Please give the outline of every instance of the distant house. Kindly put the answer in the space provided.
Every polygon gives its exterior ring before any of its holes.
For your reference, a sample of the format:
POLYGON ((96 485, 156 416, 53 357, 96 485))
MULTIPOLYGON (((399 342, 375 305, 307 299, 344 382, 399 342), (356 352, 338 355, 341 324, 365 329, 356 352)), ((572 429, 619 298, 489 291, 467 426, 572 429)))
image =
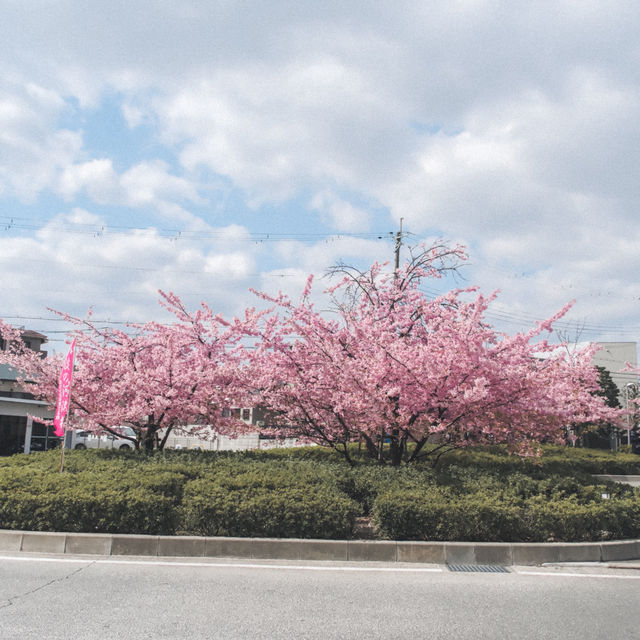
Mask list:
POLYGON ((299 441, 293 437, 278 439, 261 433, 261 429, 268 423, 269 415, 265 410, 259 407, 251 407, 249 408, 232 408, 223 410, 223 416, 236 418, 242 420, 247 426, 255 427, 255 431, 250 429, 236 437, 221 435, 211 428, 203 428, 199 435, 189 435, 189 427, 185 432, 179 429, 172 432, 167 439, 166 448, 212 450, 242 450, 297 446, 299 441))
MULTIPOLYGON (((627 390, 638 384, 638 375, 632 372, 624 371, 628 363, 635 367, 637 364, 637 342, 599 342, 600 349, 593 357, 592 361, 595 366, 603 367, 611 374, 611 378, 618 388, 619 392, 619 403, 624 407, 627 403, 627 390)), ((634 397, 633 393, 629 397, 634 397)))
MULTIPOLYGON (((33 420, 33 417, 41 417, 45 419, 53 419, 53 413, 46 402, 34 399, 32 395, 24 392, 16 384, 18 373, 7 365, 0 364, 0 455, 10 455, 18 452, 43 451, 60 445, 60 439, 54 436, 52 428, 33 420)), ((21 334, 22 339, 26 346, 46 357, 46 351, 42 351, 42 346, 47 340, 46 336, 35 331, 23 330, 21 334)), ((0 339, 0 350, 5 350, 8 346, 0 339)))

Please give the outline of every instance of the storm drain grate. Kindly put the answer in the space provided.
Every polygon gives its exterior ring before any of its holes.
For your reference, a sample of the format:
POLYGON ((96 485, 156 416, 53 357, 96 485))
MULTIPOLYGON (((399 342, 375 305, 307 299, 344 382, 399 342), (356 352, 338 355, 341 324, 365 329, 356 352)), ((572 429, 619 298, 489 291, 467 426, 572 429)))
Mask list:
POLYGON ((508 573, 509 571, 504 566, 498 565, 487 565, 465 564, 449 564, 448 567, 450 571, 461 572, 476 572, 499 573, 508 573))

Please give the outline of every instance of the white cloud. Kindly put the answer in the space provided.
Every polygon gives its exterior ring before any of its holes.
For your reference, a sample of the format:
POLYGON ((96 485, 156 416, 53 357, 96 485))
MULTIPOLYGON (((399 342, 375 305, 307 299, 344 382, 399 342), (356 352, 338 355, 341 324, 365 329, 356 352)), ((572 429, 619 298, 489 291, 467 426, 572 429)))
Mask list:
POLYGON ((76 132, 56 127, 56 120, 64 107, 64 102, 56 92, 30 82, 22 83, 16 78, 6 76, 0 78, 0 161, 0 191, 28 202, 33 201, 42 190, 53 185, 61 168, 74 161, 81 149, 81 136, 76 132))
MULTIPOLYGON (((55 3, 9 2, 0 29, 5 54, 0 101, 0 196, 32 201, 52 189, 73 208, 83 196, 123 217, 136 210, 195 229, 207 193, 217 228, 227 228, 237 215, 252 229, 245 207, 255 207, 256 229, 270 228, 269 210, 293 229, 352 232, 394 226, 401 216, 409 232, 459 238, 469 246, 473 264, 469 277, 487 289, 501 286, 503 303, 525 313, 551 311, 576 292, 576 311, 605 326, 635 322, 637 255, 638 166, 640 159, 640 67, 636 64, 640 11, 622 0, 606 4, 565 0, 518 5, 490 2, 372 3, 267 3, 242 12, 236 3, 154 2, 153 7, 61 0, 55 3), (105 95, 117 102, 136 146, 130 162, 118 162, 109 152, 83 145, 83 119, 95 114, 105 95), (304 203, 300 211, 278 209, 291 202, 304 203)), ((248 249, 238 235, 212 253, 200 243, 182 238, 165 247, 151 229, 133 238, 100 241, 125 264, 127 255, 145 256, 143 262, 165 268, 166 283, 177 286, 190 280, 171 275, 172 267, 220 274, 227 260, 231 276, 248 279, 255 272, 268 284, 278 272, 291 291, 311 271, 319 273, 337 259, 368 261, 379 256, 380 244, 352 239, 311 244, 287 242, 248 249)), ((48 254, 48 241, 14 238, 2 248, 48 254)), ((195 279, 193 285, 231 299, 235 291, 216 281, 195 279)), ((152 290, 152 278, 133 272, 142 291, 152 290)), ((105 292, 117 280, 104 276, 105 292)))
POLYGON ((185 179, 170 174, 168 165, 161 161, 143 162, 132 167, 118 176, 110 159, 96 159, 90 161, 65 167, 60 176, 58 191, 66 200, 70 200, 84 190, 97 204, 117 204, 135 208, 140 207, 167 207, 166 211, 178 212, 169 206, 175 200, 201 204, 205 202, 199 195, 194 184, 185 179))
POLYGON ((314 195, 310 204, 311 208, 320 212, 323 216, 327 218, 331 227, 339 231, 350 232, 357 232, 368 231, 370 224, 370 214, 364 209, 357 207, 327 191, 323 191, 314 195))
POLYGON ((126 195, 126 203, 131 206, 137 206, 153 204, 160 200, 187 200, 193 203, 201 204, 205 201, 200 198, 194 185, 186 179, 175 176, 169 174, 167 164, 161 161, 157 161, 140 163, 127 171, 120 177, 120 184, 126 195))
POLYGON ((119 190, 118 179, 112 165, 112 161, 108 159, 96 159, 90 161, 65 167, 60 176, 58 190, 66 200, 70 200, 85 188, 93 200, 101 204, 119 200, 119 190))
POLYGON ((240 230, 210 229, 207 240, 200 239, 197 228, 192 235, 185 233, 178 239, 164 237, 154 229, 143 229, 127 234, 112 231, 104 219, 85 210, 75 209, 68 214, 54 218, 33 237, 24 238, 0 237, 0 252, 3 274, 3 287, 11 290, 11 309, 7 297, 0 312, 9 316, 12 311, 41 316, 47 306, 82 316, 90 306, 94 309, 96 317, 137 321, 162 317, 163 313, 157 303, 159 289, 177 291, 192 308, 205 298, 215 308, 228 314, 238 313, 251 299, 248 289, 250 283, 259 277, 255 266, 253 246, 245 241, 233 239, 240 230))
MULTIPOLYGON (((180 160, 189 169, 202 166, 229 177, 257 202, 286 200, 308 184, 322 186, 327 184, 356 185, 361 170, 379 171, 375 163, 383 154, 398 126, 397 120, 403 113, 393 114, 394 102, 383 98, 371 78, 367 78, 362 69, 330 56, 325 55, 273 67, 257 64, 213 72, 207 77, 184 83, 178 91, 155 99, 153 105, 170 141, 181 146, 180 160), (379 129, 391 125, 390 133, 379 129)), ((398 135, 395 144, 402 144, 398 135)))
POLYGON ((139 107, 134 104, 124 102, 122 106, 122 113, 128 126, 132 129, 139 126, 145 122, 146 118, 146 113, 144 109, 139 107))
MULTIPOLYGON (((82 317, 92 307, 95 318, 116 321, 170 320, 158 303, 158 290, 173 291, 182 296, 188 308, 195 308, 202 300, 228 317, 239 314, 248 306, 260 306, 261 302, 249 291, 250 287, 273 294, 283 290, 297 300, 309 273, 317 274, 315 294, 319 300, 327 282, 322 277, 328 263, 350 255, 359 257, 366 253, 368 262, 380 256, 381 244, 370 241, 339 239, 329 243, 321 242, 311 245, 288 241, 278 241, 257 245, 249 238, 247 229, 238 225, 205 228, 196 225, 177 238, 168 238, 152 228, 123 233, 111 229, 104 218, 84 209, 75 208, 68 213, 55 217, 34 236, 21 238, 0 236, 0 263, 3 273, 4 304, 0 306, 0 316, 43 316, 48 307, 82 317), (273 268, 266 269, 260 264, 267 256, 273 268)), ((58 331, 65 326, 42 321, 36 323, 41 329, 58 331)))

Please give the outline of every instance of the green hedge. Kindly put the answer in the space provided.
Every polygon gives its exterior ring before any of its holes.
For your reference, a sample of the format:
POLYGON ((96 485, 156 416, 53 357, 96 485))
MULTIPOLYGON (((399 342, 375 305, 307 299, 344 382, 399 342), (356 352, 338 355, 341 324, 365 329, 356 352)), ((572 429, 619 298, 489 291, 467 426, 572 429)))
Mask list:
POLYGON ((247 460, 240 457, 151 456, 81 451, 68 453, 64 474, 57 473, 57 460, 52 455, 24 456, 0 467, 0 528, 50 531, 210 535, 322 538, 348 538, 352 533, 355 517, 361 513, 361 507, 339 489, 340 472, 347 469, 305 460, 247 460))
POLYGON ((573 542, 633 538, 640 538, 640 496, 634 495, 618 500, 600 498, 592 501, 581 500, 578 496, 547 498, 539 494, 527 500, 518 500, 511 496, 499 496, 478 492, 463 497, 448 491, 436 490, 426 494, 422 492, 387 492, 377 497, 373 510, 374 522, 383 536, 390 539, 406 540, 546 542, 553 541, 573 542))
POLYGON ((86 471, 59 473, 36 464, 32 467, 24 465, 0 468, 0 528, 46 531, 171 534, 176 530, 176 506, 180 501, 185 478, 181 474, 166 471, 150 474, 134 468, 96 469, 86 471))
POLYGON ((640 492, 629 485, 600 480, 578 469, 571 475, 551 473, 541 465, 530 468, 528 472, 486 463, 485 452, 480 452, 481 466, 475 467, 448 463, 434 476, 414 474, 412 478, 403 476, 404 483, 385 487, 380 482, 371 509, 374 523, 383 537, 393 539, 420 540, 516 541, 582 541, 616 539, 640 537, 640 492))
POLYGON ((640 537, 640 492, 632 487, 594 479, 589 473, 637 472, 638 456, 546 446, 543 458, 522 460, 509 455, 504 447, 484 447, 448 453, 436 470, 425 464, 394 468, 364 462, 351 468, 331 452, 317 448, 234 453, 226 452, 168 451, 154 454, 100 450, 66 452, 64 474, 58 473, 59 451, 0 458, 0 528, 94 532, 318 538, 350 538, 357 515, 371 516, 382 538, 414 540, 559 541, 600 540, 640 537))
POLYGON ((220 485, 213 485, 205 479, 192 481, 186 488, 181 508, 181 533, 193 535, 254 537, 307 538, 333 538, 342 539, 350 537, 356 516, 360 513, 359 505, 343 495, 323 488, 311 491, 306 487, 289 486, 277 488, 247 488, 231 491, 220 485))
POLYGON ((632 538, 640 537, 640 498, 634 497, 616 501, 612 500, 602 500, 598 502, 581 502, 573 496, 564 499, 544 501, 537 497, 528 502, 524 517, 529 539, 547 541, 591 541, 632 538))
POLYGON ((102 479, 98 482, 87 482, 85 478, 72 478, 70 482, 64 475, 60 481, 40 478, 36 475, 29 477, 31 481, 43 480, 41 485, 28 484, 19 489, 4 486, 0 487, 0 528, 43 531, 96 532, 114 533, 171 534, 175 532, 176 518, 175 513, 176 499, 153 490, 154 483, 143 486, 107 483, 102 479))
POLYGON ((568 447, 557 445, 541 445, 542 456, 521 457, 509 453, 505 445, 467 447, 448 452, 441 457, 438 464, 441 468, 449 465, 470 466, 503 473, 516 472, 534 473, 538 471, 549 473, 571 474, 576 472, 599 474, 640 474, 640 455, 622 452, 614 454, 604 450, 568 447))
POLYGON ((525 532, 525 526, 519 505, 489 495, 475 494, 468 496, 457 496, 451 492, 440 489, 426 493, 419 491, 386 492, 380 495, 375 502, 373 512, 374 523, 385 538, 400 540, 467 541, 497 541, 522 539, 525 532))

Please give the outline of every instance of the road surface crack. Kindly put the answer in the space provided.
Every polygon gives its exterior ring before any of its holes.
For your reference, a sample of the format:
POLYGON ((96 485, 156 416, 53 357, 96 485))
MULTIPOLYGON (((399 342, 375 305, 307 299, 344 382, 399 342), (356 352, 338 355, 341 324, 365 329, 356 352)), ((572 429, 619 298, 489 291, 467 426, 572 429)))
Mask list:
POLYGON ((55 584, 63 582, 72 578, 85 570, 95 563, 91 562, 63 576, 51 580, 26 592, 7 598, 4 603, 0 604, 0 611, 14 605, 18 601, 35 593, 55 584))

